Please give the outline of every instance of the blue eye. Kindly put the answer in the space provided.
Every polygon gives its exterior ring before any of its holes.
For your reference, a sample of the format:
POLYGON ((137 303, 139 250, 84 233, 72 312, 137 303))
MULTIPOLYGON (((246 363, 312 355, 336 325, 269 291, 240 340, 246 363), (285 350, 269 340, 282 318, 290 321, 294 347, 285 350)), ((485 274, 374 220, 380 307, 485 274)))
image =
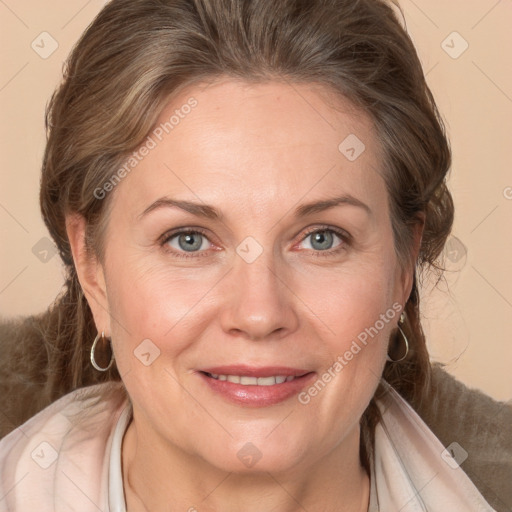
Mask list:
POLYGON ((327 256, 335 254, 345 249, 349 241, 349 234, 340 230, 327 227, 319 228, 318 227, 308 231, 303 239, 303 241, 310 239, 309 246, 311 246, 306 248, 313 250, 316 256, 327 256), (333 244, 337 237, 340 241, 333 249, 333 244))
POLYGON ((199 254, 194 254, 205 248, 203 243, 208 239, 203 231, 197 230, 187 230, 175 232, 174 234, 170 234, 164 238, 162 245, 171 247, 173 250, 173 254, 179 257, 192 257, 199 256, 199 254), (191 253, 190 255, 183 253, 191 253))
MULTIPOLYGON (((162 236, 161 245, 174 256, 181 258, 185 258, 204 257, 209 255, 207 249, 210 242, 205 231, 198 228, 181 230, 168 233, 162 236)), ((342 230, 329 227, 319 227, 317 226, 306 233, 301 240, 302 243, 310 238, 309 247, 305 247, 315 256, 333 256, 346 249, 350 242, 351 238, 349 234, 342 230), (339 242, 333 247, 337 237, 339 242)))

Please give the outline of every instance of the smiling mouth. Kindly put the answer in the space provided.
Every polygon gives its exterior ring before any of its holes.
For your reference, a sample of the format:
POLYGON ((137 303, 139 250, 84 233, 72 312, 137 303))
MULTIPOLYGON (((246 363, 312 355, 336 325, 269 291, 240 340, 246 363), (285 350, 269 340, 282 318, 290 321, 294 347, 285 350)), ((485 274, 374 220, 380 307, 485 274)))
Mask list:
POLYGON ((296 376, 286 376, 280 375, 265 377, 257 377, 241 375, 234 375, 216 374, 205 372, 201 372, 209 377, 221 381, 225 381, 246 386, 272 386, 286 382, 290 382, 299 377, 296 376))
POLYGON ((208 387, 213 394, 239 406, 260 408, 278 404, 294 397, 305 387, 312 384, 317 375, 314 371, 310 371, 279 367, 269 368, 247 368, 236 366, 197 371, 197 374, 208 387), (225 372, 231 370, 231 373, 220 373, 221 371, 225 372))

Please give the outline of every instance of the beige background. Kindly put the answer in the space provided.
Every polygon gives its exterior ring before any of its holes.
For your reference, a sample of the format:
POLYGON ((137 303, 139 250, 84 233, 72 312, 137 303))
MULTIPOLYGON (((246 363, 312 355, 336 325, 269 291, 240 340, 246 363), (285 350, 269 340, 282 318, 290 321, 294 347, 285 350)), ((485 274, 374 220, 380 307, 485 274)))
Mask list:
MULTIPOLYGON (((446 283, 433 292, 426 286, 422 293, 424 325, 433 359, 449 363, 448 370, 460 380, 501 400, 512 400, 512 142, 512 79, 510 61, 512 42, 512 2, 505 0, 401 0, 408 28, 417 47, 430 85, 447 125, 453 146, 454 162, 449 180, 456 206, 454 237, 447 250, 450 271, 446 276, 446 283)), ((0 314, 3 318, 40 312, 54 299, 62 284, 62 270, 40 216, 38 201, 39 174, 45 139, 43 119, 45 105, 60 79, 63 61, 82 32, 105 3, 99 0, 74 2, 67 0, 0 0, 1 68, 0 74, 1 148, 0 195, 0 314)))

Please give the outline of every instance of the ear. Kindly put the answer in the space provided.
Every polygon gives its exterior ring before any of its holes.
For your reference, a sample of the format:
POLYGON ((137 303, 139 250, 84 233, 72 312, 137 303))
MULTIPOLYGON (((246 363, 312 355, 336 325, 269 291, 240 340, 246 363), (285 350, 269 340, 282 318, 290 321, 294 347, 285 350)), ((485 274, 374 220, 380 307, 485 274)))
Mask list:
POLYGON ((417 259, 420 251, 425 222, 425 215, 422 211, 418 216, 418 219, 413 228, 413 246, 411 250, 411 259, 410 257, 408 268, 402 272, 402 288, 404 293, 403 302, 404 305, 407 301, 411 293, 413 285, 417 259))
POLYGON ((96 256, 87 251, 85 240, 86 240, 86 224, 85 219, 81 215, 74 213, 66 216, 66 229, 71 248, 73 258, 79 281, 85 296, 91 309, 98 332, 105 331, 106 336, 110 336, 110 317, 106 289, 106 285, 104 271, 103 267, 96 256))

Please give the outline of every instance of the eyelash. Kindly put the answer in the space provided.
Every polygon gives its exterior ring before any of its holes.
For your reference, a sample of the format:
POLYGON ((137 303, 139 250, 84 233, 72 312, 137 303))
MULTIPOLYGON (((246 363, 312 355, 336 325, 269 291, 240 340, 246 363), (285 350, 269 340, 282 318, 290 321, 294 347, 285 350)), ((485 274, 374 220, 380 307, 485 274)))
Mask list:
MULTIPOLYGON (((347 248, 346 246, 350 245, 351 237, 347 232, 330 226, 316 226, 306 232, 301 240, 302 243, 308 236, 317 232, 324 232, 329 231, 334 233, 341 239, 342 243, 335 248, 324 251, 317 251, 313 250, 312 254, 317 257, 327 257, 336 255, 347 248)), ((206 231, 200 228, 187 229, 182 229, 166 233, 162 236, 160 244, 164 249, 175 257, 180 258, 194 258, 207 256, 207 254, 202 254, 206 251, 190 252, 189 254, 169 248, 166 244, 175 237, 184 234, 201 234, 209 241, 206 231)))

